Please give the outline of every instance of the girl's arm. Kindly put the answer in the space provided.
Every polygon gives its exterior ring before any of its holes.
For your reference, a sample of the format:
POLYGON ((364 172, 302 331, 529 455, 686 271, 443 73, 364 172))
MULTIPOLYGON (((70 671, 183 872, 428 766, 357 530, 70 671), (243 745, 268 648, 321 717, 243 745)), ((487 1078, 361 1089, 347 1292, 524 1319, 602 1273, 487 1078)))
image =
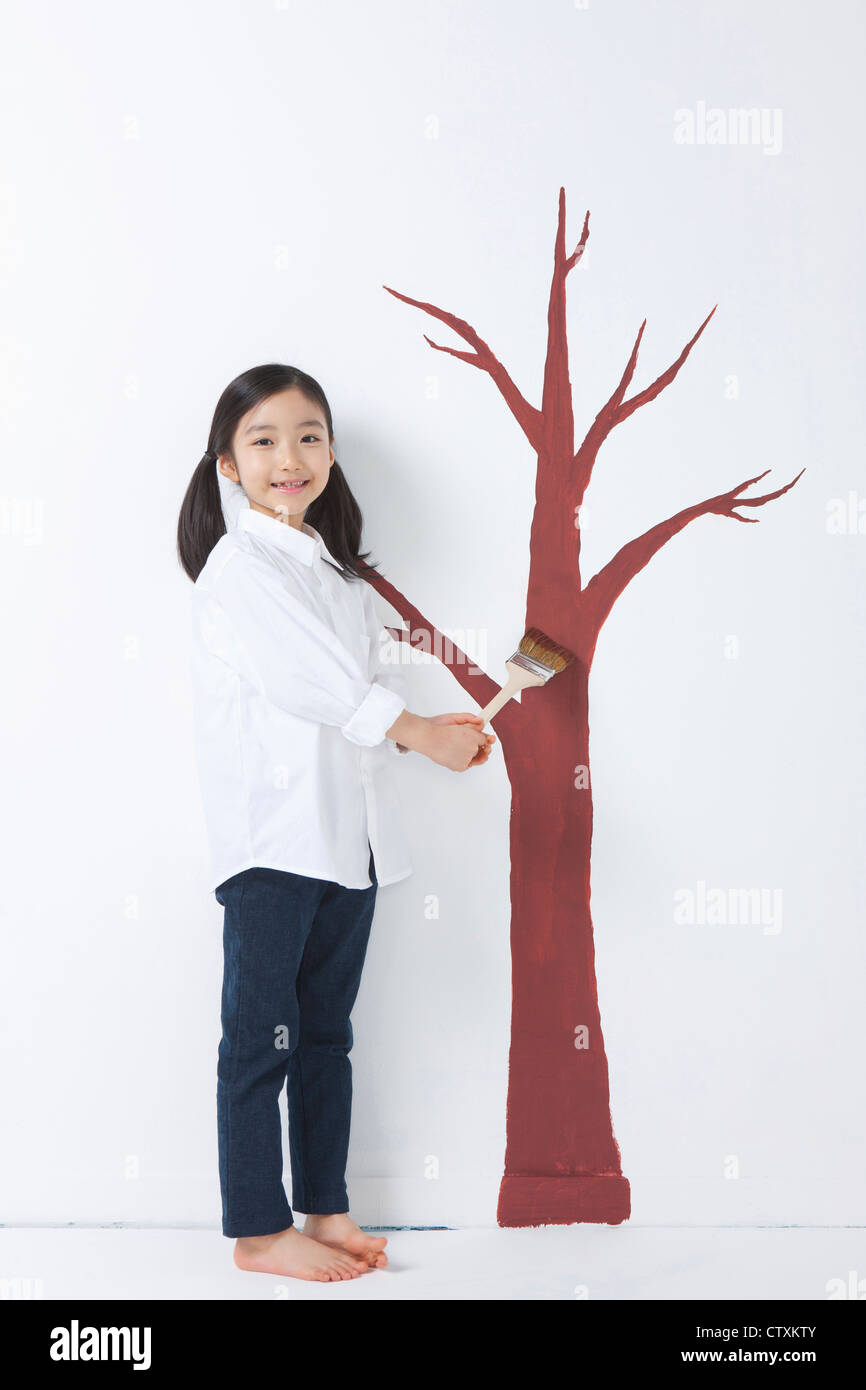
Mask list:
POLYGON ((398 748, 405 752, 411 749, 430 757, 435 738, 430 721, 425 717, 411 713, 408 709, 404 709, 392 726, 387 731, 387 736, 398 743, 398 748))
MULTIPOLYGON (((366 635, 371 646, 373 679, 387 689, 395 691, 402 699, 405 707, 408 701, 408 679, 402 659, 408 644, 400 641, 396 644, 397 655, 386 661, 383 651, 383 640, 386 630, 377 613, 373 593, 373 585, 363 580, 363 603, 366 622, 366 635)), ((406 754, 410 748, 389 730, 387 735, 395 752, 406 754)))
POLYGON ((233 552, 202 594, 202 633, 211 651, 244 676, 271 704, 311 721, 337 726, 348 740, 363 746, 377 746, 406 706, 406 699, 397 691, 369 678, 354 655, 300 598, 293 595, 269 565, 248 554, 233 552))
POLYGON ((363 746, 378 746, 404 713, 409 716, 396 731, 403 743, 456 772, 467 769, 487 741, 471 723, 442 726, 443 715, 433 719, 408 713, 404 696, 375 680, 371 682, 354 655, 299 597, 293 595, 272 566, 244 552, 232 551, 204 586, 196 584, 195 595, 201 635, 209 650, 242 676, 272 704, 302 718, 339 727, 346 739, 363 746))

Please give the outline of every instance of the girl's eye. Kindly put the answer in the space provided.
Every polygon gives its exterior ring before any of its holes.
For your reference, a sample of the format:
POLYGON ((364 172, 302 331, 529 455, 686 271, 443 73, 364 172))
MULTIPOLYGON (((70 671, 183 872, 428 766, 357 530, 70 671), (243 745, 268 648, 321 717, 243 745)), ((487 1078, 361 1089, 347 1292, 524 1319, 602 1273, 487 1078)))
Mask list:
MULTIPOLYGON (((315 442, 319 442, 319 437, 315 435, 312 434, 304 436, 302 442, 309 440, 315 442)), ((271 444, 274 442, 267 438, 261 438, 261 439, 254 441, 254 445, 265 444, 271 444)))

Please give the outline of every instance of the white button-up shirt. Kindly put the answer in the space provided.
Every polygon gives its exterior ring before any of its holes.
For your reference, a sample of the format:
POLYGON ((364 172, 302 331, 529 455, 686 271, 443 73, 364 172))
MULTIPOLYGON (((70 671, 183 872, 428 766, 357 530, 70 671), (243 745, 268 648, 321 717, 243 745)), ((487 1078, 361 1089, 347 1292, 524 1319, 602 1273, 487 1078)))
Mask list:
POLYGON ((319 533, 306 523, 299 530, 246 505, 212 550, 193 587, 191 667, 195 718, 195 750, 211 857, 210 889, 250 866, 271 867, 359 888, 370 886, 369 855, 372 847, 378 885, 394 883, 413 873, 395 778, 400 750, 385 732, 407 706, 407 681, 397 662, 383 660, 384 628, 376 613, 371 585, 362 579, 342 579, 319 533))

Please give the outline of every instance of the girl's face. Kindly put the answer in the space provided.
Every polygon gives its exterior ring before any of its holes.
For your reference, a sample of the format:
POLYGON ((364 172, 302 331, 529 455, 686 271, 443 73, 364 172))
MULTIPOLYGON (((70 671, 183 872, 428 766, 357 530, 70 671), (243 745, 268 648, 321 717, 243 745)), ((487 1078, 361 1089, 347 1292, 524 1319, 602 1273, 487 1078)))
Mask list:
POLYGON ((297 387, 290 387, 262 401, 240 420, 234 434, 233 447, 236 466, 224 455, 220 455, 219 468, 227 476, 243 486, 251 508, 300 528, 306 508, 326 487, 334 457, 323 412, 320 406, 297 387))

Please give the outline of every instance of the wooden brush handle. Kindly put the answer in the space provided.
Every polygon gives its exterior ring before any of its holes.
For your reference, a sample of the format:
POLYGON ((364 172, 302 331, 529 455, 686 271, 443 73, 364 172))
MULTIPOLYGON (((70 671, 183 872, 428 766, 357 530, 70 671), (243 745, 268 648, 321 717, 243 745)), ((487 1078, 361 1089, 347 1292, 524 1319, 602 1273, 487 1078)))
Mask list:
POLYGON ((506 669, 509 673, 507 682, 479 714, 485 724, 516 693, 525 688, 544 684, 544 678, 522 668, 509 660, 506 664, 506 669))

